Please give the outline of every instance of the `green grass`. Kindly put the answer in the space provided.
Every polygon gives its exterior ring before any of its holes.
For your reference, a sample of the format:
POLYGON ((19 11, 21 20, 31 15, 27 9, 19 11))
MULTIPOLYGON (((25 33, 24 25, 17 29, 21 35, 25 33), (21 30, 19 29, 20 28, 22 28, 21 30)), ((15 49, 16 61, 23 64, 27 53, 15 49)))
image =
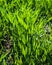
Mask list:
POLYGON ((52 0, 0 0, 0 65, 52 65, 52 0), (10 47, 11 46, 12 44, 12 47, 10 47), (8 46, 9 44, 9 47, 8 46))

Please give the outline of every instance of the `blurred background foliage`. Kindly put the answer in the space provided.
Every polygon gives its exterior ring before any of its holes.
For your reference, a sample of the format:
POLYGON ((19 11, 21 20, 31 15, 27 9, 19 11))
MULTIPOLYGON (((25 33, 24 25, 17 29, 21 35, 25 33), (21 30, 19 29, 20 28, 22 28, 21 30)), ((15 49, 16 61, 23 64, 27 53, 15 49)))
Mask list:
POLYGON ((52 0, 0 0, 0 65, 52 65, 52 0))

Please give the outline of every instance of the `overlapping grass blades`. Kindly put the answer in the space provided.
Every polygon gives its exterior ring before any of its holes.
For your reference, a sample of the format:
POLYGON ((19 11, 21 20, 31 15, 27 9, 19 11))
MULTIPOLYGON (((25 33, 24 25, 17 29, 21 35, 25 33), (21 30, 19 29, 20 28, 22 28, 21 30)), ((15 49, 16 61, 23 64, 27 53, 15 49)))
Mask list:
MULTIPOLYGON (((0 56, 0 64, 3 65, 7 65, 8 59, 10 56, 11 56, 13 60, 12 59, 11 64, 13 61, 13 64, 11 65, 52 65, 52 0, 0 0, 0 44, 1 48, 0 53, 1 51, 0 56), (6 33, 10 34, 10 39, 12 39, 12 44, 13 46, 10 52, 11 53, 6 53, 6 51, 4 56, 4 54, 2 54, 4 51, 3 52, 4 48, 1 43, 2 39, 4 39, 5 34, 8 34, 6 33)), ((10 64, 10 60, 9 59, 9 63, 8 65, 10 64)))

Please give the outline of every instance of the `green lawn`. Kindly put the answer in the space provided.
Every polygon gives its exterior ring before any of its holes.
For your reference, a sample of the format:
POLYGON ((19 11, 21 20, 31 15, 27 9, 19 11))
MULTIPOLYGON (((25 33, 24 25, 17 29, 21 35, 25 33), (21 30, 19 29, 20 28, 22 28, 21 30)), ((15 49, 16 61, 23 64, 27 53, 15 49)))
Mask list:
POLYGON ((52 65, 52 0, 0 0, 0 65, 52 65))

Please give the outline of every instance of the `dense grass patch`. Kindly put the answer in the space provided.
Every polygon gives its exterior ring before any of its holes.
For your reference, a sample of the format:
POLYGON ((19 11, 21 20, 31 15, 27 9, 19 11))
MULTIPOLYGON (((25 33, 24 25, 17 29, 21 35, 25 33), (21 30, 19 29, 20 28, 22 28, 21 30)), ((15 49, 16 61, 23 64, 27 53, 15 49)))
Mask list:
POLYGON ((0 65, 52 65, 52 0, 0 0, 0 65))

